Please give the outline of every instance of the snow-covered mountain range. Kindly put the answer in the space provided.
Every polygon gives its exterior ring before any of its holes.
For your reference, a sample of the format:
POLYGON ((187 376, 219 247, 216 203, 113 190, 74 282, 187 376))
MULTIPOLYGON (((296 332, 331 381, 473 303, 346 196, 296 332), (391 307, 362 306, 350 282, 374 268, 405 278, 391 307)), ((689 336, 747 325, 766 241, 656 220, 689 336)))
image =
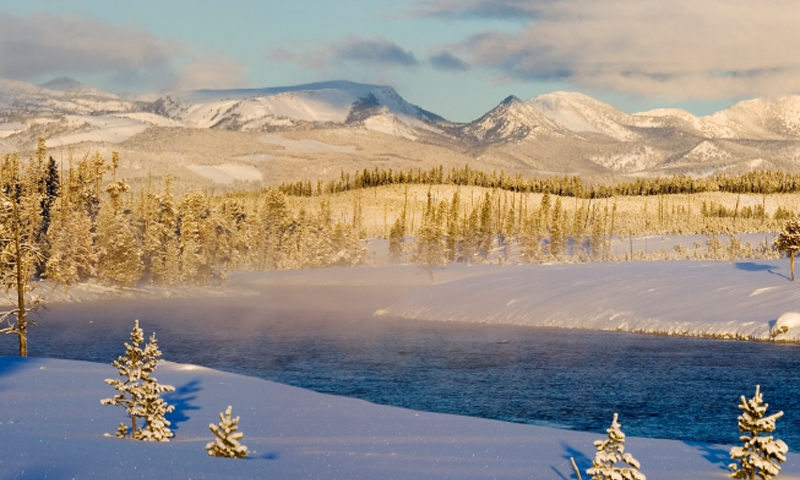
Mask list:
POLYGON ((360 162, 414 160, 413 150, 447 149, 446 163, 471 163, 522 172, 661 175, 676 173, 707 174, 723 171, 737 173, 755 168, 800 171, 800 96, 748 100, 703 118, 679 109, 661 109, 631 114, 579 93, 555 92, 523 101, 511 95, 486 114, 470 123, 454 123, 406 101, 391 87, 336 81, 275 88, 173 92, 154 99, 126 98, 63 77, 39 86, 0 78, 0 151, 27 150, 39 135, 47 137, 49 146, 135 143, 140 146, 156 130, 188 129, 261 135, 265 132, 297 140, 317 141, 325 131, 352 140, 348 146, 334 145, 334 152, 354 151, 360 162))

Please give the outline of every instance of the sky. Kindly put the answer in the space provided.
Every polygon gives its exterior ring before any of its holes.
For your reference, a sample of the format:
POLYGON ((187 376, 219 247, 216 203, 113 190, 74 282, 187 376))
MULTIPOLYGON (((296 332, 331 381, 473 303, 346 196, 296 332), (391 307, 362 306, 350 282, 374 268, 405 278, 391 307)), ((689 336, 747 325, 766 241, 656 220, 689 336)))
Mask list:
POLYGON ((744 99, 800 93, 800 9, 794 0, 501 0, 227 0, 141 0, 131 1, 103 0, 0 0, 0 77, 40 84, 63 75, 118 94, 136 95, 205 88, 276 87, 331 80, 344 80, 393 86, 404 99, 455 122, 475 120, 511 94, 524 99, 555 91, 578 91, 632 113, 662 107, 677 107, 704 116, 744 99))

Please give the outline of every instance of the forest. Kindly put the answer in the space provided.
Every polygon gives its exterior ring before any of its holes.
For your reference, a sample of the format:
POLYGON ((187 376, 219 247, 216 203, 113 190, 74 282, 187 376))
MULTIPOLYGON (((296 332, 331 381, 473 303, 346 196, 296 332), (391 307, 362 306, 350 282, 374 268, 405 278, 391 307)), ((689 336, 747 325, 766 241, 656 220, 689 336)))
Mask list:
POLYGON ((161 285, 206 285, 224 282, 231 271, 311 268, 416 262, 430 268, 452 262, 528 263, 606 261, 682 258, 773 258, 780 255, 767 239, 755 245, 738 240, 742 233, 775 232, 800 209, 797 175, 762 171, 737 177, 671 177, 605 185, 585 185, 580 177, 523 178, 464 169, 396 172, 379 170, 342 174, 338 181, 313 185, 310 181, 218 195, 200 190, 177 191, 170 175, 151 180, 136 192, 116 173, 122 160, 116 152, 104 159, 99 153, 59 162, 49 156, 42 138, 34 155, 24 161, 16 154, 5 154, 0 165, 0 240, 3 286, 14 291, 17 279, 45 279, 64 287, 87 280, 125 288, 143 283, 161 285), (663 250, 641 251, 633 248, 635 236, 704 235, 705 241, 663 250), (630 249, 612 248, 629 241, 630 249))

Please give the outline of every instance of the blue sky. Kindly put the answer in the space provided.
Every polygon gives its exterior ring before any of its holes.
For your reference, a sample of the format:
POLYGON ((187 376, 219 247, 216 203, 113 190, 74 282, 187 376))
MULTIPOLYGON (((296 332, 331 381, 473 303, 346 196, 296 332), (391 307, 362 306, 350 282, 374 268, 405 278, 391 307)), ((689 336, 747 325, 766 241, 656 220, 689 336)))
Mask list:
POLYGON ((742 99, 800 93, 800 10, 794 0, 669 0, 337 0, 266 0, 192 1, 0 0, 0 77, 41 83, 62 75, 118 93, 159 93, 181 89, 283 86, 337 79, 392 85, 407 100, 454 121, 472 121, 512 94, 524 99, 557 90, 579 91, 633 113, 658 107, 681 107, 699 115, 711 113, 742 99))

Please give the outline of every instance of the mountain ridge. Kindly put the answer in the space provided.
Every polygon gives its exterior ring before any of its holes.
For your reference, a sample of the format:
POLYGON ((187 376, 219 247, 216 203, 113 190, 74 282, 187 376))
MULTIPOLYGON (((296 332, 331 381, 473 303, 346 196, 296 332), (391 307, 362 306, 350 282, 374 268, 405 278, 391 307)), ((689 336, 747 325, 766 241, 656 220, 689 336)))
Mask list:
MULTIPOLYGON (((339 140, 349 138, 359 146, 321 150, 337 153, 336 162, 347 163, 343 151, 353 152, 359 166, 381 162, 386 165, 406 165, 431 151, 445 151, 457 163, 471 163, 530 174, 547 173, 667 175, 672 174, 708 175, 717 172, 739 173, 757 168, 800 171, 800 95, 746 100, 702 118, 680 109, 658 109, 630 114, 579 92, 554 92, 523 100, 511 94, 475 121, 455 123, 405 100, 393 87, 340 80, 279 87, 171 92, 150 101, 126 99, 63 76, 38 86, 0 78, 0 150, 27 149, 39 135, 52 139, 52 145, 127 145, 151 128, 176 136, 174 129, 192 129, 245 134, 269 132, 297 139, 308 138, 318 142, 329 133, 339 140)), ((294 147, 292 156, 318 161, 294 147)), ((288 153, 277 156, 281 163, 288 153)))

